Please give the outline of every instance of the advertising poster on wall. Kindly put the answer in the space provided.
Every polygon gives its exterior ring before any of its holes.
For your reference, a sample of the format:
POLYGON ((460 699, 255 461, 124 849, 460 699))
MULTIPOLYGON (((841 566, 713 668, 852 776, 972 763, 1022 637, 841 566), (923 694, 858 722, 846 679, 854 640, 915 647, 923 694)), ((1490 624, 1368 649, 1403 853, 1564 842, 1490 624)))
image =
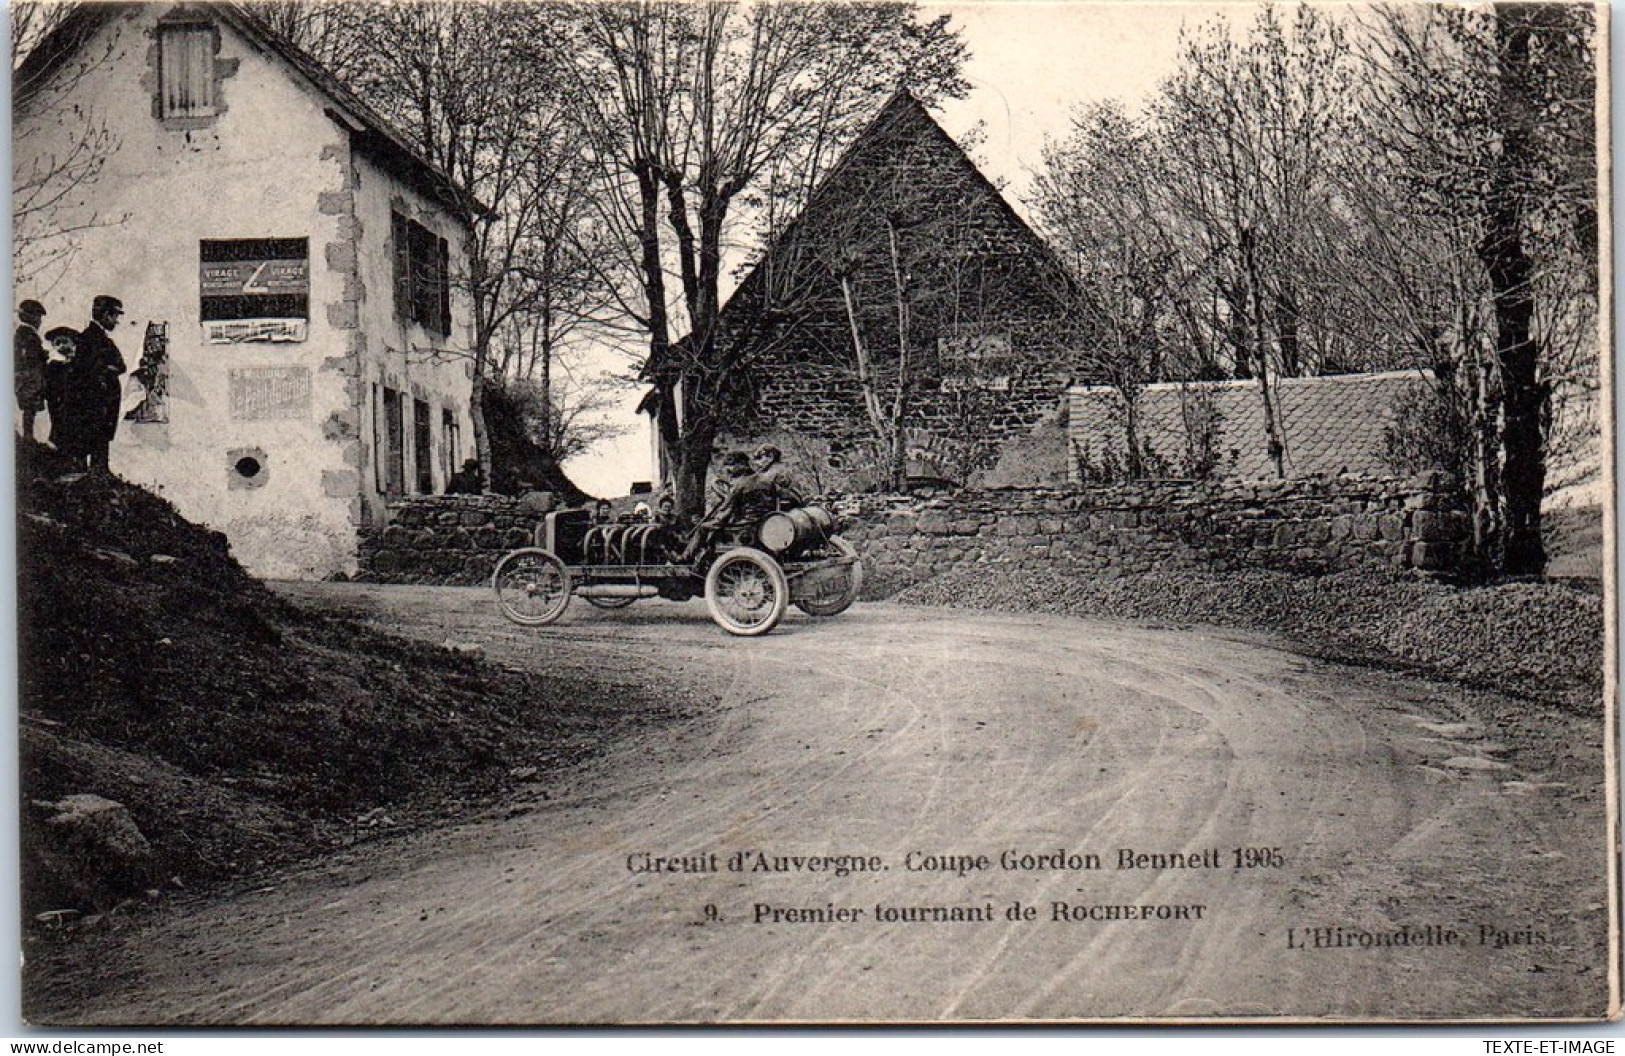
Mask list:
POLYGON ((308 242, 304 238, 205 241, 200 244, 200 286, 201 312, 207 344, 228 344, 250 342, 302 342, 308 335, 309 285, 308 242))

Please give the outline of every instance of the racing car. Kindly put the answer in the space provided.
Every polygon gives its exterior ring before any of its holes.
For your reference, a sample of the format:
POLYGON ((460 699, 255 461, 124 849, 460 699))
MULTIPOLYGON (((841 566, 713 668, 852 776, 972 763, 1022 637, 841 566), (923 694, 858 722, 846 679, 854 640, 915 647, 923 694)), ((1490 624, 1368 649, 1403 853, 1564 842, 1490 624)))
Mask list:
POLYGON ((771 632, 791 604, 814 617, 832 617, 848 609, 861 591, 863 567, 855 548, 837 533, 837 519, 823 506, 804 505, 721 526, 703 524, 686 533, 673 525, 644 520, 597 522, 589 509, 567 509, 548 514, 538 532, 537 545, 511 551, 496 565, 491 582, 503 615, 517 624, 539 628, 562 618, 573 596, 601 609, 620 609, 647 597, 683 601, 703 595, 711 618, 731 635, 756 636, 771 632))

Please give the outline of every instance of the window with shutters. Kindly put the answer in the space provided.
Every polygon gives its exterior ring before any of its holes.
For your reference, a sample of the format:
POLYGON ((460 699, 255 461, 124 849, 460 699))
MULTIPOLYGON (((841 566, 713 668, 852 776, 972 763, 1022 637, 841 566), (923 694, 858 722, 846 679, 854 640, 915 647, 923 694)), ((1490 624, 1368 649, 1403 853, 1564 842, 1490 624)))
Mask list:
POLYGON ((414 457, 417 493, 422 494, 432 494, 434 490, 433 481, 432 423, 430 405, 422 400, 413 400, 414 457))
POLYGON ((403 394, 387 386, 382 389, 382 406, 384 422, 383 493, 389 497, 398 497, 406 493, 405 426, 403 410, 403 394))
POLYGON ((397 212, 392 212, 392 240, 394 248, 394 277, 396 314, 398 318, 418 323, 431 332, 445 336, 451 333, 450 307, 449 245, 446 239, 439 237, 427 228, 397 212))
POLYGON ((461 449, 460 438, 460 425, 452 409, 443 409, 442 414, 442 430, 441 465, 444 480, 449 482, 461 468, 457 461, 461 449))
POLYGON ((159 26, 159 91, 161 116, 165 119, 212 118, 220 111, 215 67, 216 35, 214 27, 206 23, 176 23, 159 26))

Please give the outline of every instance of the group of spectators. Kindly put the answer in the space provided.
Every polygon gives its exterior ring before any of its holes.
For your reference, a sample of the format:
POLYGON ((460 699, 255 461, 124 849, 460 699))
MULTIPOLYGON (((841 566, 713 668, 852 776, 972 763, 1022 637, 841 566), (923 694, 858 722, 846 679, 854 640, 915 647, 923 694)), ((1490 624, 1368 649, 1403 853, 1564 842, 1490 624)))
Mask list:
POLYGON ((46 410, 50 420, 49 444, 73 467, 106 474, 109 467, 109 450, 120 420, 122 382, 128 366, 110 335, 125 312, 120 299, 100 294, 93 299, 90 322, 82 331, 63 326, 40 333, 47 313, 40 301, 25 299, 18 305, 19 324, 14 336, 14 365, 17 402, 22 413, 22 434, 32 439, 38 412, 46 410))

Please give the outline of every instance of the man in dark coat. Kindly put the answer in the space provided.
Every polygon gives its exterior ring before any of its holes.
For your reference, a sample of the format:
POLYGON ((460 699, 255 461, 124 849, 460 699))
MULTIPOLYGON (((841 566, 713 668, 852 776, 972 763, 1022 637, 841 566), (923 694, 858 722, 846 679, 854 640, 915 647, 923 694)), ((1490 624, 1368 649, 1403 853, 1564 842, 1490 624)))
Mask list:
POLYGON ((46 354, 39 328, 46 314, 40 302, 30 299, 21 302, 18 308, 19 324, 14 335, 15 394, 21 417, 23 436, 32 440, 36 416, 44 406, 44 393, 46 354))
POLYGON ((128 370, 123 356, 109 334, 117 325, 124 312, 121 300, 108 295, 98 295, 93 299, 92 320, 81 333, 77 346, 77 354, 86 384, 82 394, 84 400, 86 441, 90 469, 94 472, 107 472, 109 468, 109 448, 118 427, 122 395, 121 377, 128 370))

